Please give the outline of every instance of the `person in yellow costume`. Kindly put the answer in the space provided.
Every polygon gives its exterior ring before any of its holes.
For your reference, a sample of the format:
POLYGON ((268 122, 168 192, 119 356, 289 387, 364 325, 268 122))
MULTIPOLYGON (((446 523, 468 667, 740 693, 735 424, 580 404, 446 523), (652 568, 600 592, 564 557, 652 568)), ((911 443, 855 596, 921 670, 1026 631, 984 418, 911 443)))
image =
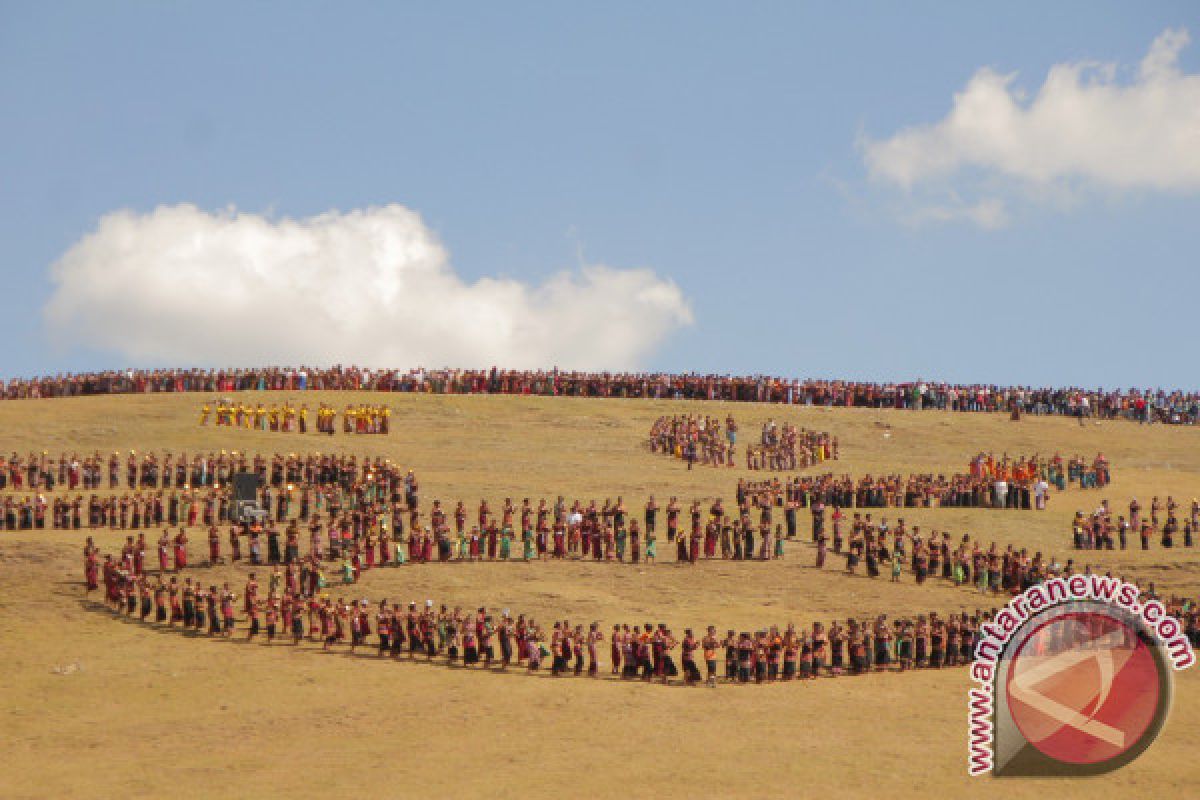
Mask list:
POLYGON ((389 406, 383 406, 381 409, 381 433, 386 434, 389 432, 390 426, 390 420, 391 410, 389 406))
POLYGON ((210 404, 206 402, 202 407, 201 411, 200 420, 200 425, 203 426, 207 425, 208 418, 210 414, 211 410, 210 404))

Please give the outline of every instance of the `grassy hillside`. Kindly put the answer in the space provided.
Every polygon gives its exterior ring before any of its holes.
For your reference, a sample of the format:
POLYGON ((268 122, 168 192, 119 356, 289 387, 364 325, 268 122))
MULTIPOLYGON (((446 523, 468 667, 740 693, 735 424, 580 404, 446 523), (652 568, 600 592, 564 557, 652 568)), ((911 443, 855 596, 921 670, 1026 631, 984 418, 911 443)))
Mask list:
MULTIPOLYGON (((693 786, 712 796, 908 795, 937 793, 1028 798, 1050 790, 1067 796, 1190 790, 1197 776, 1190 747, 1200 733, 1200 681, 1192 670, 1181 677, 1170 722, 1159 741, 1131 767, 1086 784, 970 781, 965 776, 965 671, 888 674, 772 686, 700 690, 509 674, 484 674, 292 647, 200 640, 113 619, 81 602, 81 532, 0 533, 0 634, 9 658, 0 699, 6 734, 0 741, 2 797, 99 796, 409 796, 422 787, 429 796, 674 796, 693 786), (59 676, 53 668, 77 663, 80 669, 59 676)), ((326 436, 200 428, 197 394, 0 402, 3 451, 243 450, 268 452, 331 451, 386 456, 419 472, 423 502, 515 498, 623 498, 636 510, 648 495, 731 499, 741 468, 686 468, 681 462, 648 453, 644 439, 652 420, 664 412, 735 413, 745 439, 768 417, 829 431, 842 440, 837 472, 963 471, 974 452, 1108 455, 1115 481, 1103 491, 1055 493, 1046 512, 939 509, 880 512, 921 526, 1068 556, 1070 515, 1107 499, 1122 510, 1131 496, 1173 495, 1184 505, 1200 492, 1200 430, 984 415, 792 408, 717 403, 305 393, 307 403, 387 402, 395 409, 390 436, 326 436)), ((868 614, 972 609, 995 602, 966 589, 844 576, 838 558, 816 571, 810 547, 793 543, 784 562, 674 564, 662 541, 663 563, 641 567, 585 563, 424 565, 371 571, 354 595, 512 608, 548 621, 667 622, 674 626, 746 627, 868 614)), ((1200 592, 1200 553, 1156 550, 1087 554, 1085 560, 1172 591, 1200 592)), ((208 574, 241 587, 247 569, 225 567, 208 574)), ((111 550, 124 534, 104 532, 96 538, 111 550)))

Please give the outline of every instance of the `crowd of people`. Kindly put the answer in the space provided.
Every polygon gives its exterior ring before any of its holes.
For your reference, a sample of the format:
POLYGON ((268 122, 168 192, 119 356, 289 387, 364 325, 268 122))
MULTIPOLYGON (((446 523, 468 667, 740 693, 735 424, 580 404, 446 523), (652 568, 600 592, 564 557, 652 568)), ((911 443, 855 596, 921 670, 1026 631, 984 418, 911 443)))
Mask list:
MULTIPOLYGON (((208 564, 245 561, 254 566, 280 566, 307 572, 315 582, 354 584, 366 570, 385 565, 432 562, 582 560, 637 564, 656 563, 660 517, 677 563, 692 564, 711 559, 762 560, 784 558, 786 543, 799 537, 799 508, 808 507, 817 568, 823 568, 830 554, 845 558, 847 573, 896 579, 909 572, 919 585, 934 578, 993 592, 1021 590, 1064 568, 1054 558, 1013 546, 986 545, 966 535, 955 541, 949 533, 932 530, 927 536, 900 517, 894 524, 805 490, 808 475, 788 482, 739 483, 736 509, 729 513, 720 499, 683 505, 673 496, 661 507, 652 495, 640 509, 630 510, 621 497, 606 501, 506 499, 495 509, 484 499, 470 512, 461 500, 451 508, 435 500, 425 514, 420 508, 415 475, 383 464, 360 464, 351 457, 311 456, 289 462, 282 456, 249 462, 264 474, 263 505, 270 513, 261 525, 235 523, 229 496, 214 488, 201 498, 175 491, 95 498, 82 509, 77 499, 54 498, 51 527, 94 528, 130 530, 121 558, 143 571, 153 528, 164 528, 156 543, 160 570, 181 570, 191 563, 187 528, 201 525, 207 532, 208 564), (309 467, 313 485, 277 487, 309 467), (218 526, 229 524, 227 549, 218 526)), ((1200 502, 1193 499, 1188 519, 1171 496, 1152 499, 1146 516, 1136 500, 1130 502, 1128 518, 1111 514, 1106 500, 1092 515, 1076 514, 1073 545, 1078 549, 1126 549, 1129 530, 1140 536, 1143 550, 1158 531, 1161 545, 1191 547, 1200 523, 1200 502)), ((6 497, 2 519, 7 530, 45 527, 45 509, 16 503, 6 497)))
MULTIPOLYGON (((202 427, 208 425, 211 416, 216 427, 231 427, 266 431, 307 433, 308 427, 309 407, 303 403, 297 405, 290 399, 286 399, 281 403, 273 402, 268 406, 260 401, 256 406, 224 398, 217 401, 205 402, 201 408, 199 423, 202 427)), ((323 418, 328 407, 321 403, 317 412, 319 420, 323 418)))
POLYGON ((1092 513, 1077 511, 1072 522, 1072 544, 1076 550, 1124 550, 1128 548, 1130 536, 1136 536, 1141 550, 1149 550, 1155 538, 1161 548, 1170 549, 1179 543, 1188 548, 1193 547, 1195 538, 1200 532, 1200 500, 1192 498, 1190 509, 1182 509, 1172 496, 1167 495, 1164 502, 1157 496, 1152 497, 1148 513, 1144 515, 1141 503, 1134 497, 1128 507, 1128 517, 1122 514, 1114 514, 1106 498, 1092 513))
POLYGON ((336 366, 331 368, 277 367, 231 369, 203 369, 115 370, 0 381, 0 397, 12 399, 151 392, 201 392, 213 394, 247 391, 358 390, 451 394, 510 394, 555 396, 725 400, 826 406, 1065 415, 1079 418, 1122 419, 1173 424, 1194 424, 1200 416, 1200 392, 1192 390, 1001 386, 981 384, 956 384, 921 380, 901 382, 795 379, 777 377, 652 373, 605 373, 552 370, 386 369, 336 366))
MULTIPOLYGON (((659 453, 686 461, 689 470, 695 465, 737 467, 736 455, 738 424, 732 415, 727 415, 723 428, 719 419, 708 415, 678 414, 671 416, 661 416, 652 424, 649 434, 649 446, 652 453, 659 453)), ((791 424, 768 420, 763 423, 758 441, 746 443, 745 465, 748 470, 792 471, 839 458, 838 439, 824 432, 810 431, 791 424)))
MULTIPOLYGON (((385 405, 359 404, 346 406, 342 413, 342 432, 349 434, 389 434, 390 426, 391 407, 385 405)), ((327 433, 332 433, 334 424, 335 412, 330 408, 328 418, 330 427, 327 433)))
MULTIPOLYGON (((895 522, 868 510, 939 507, 1045 510, 1051 490, 1106 488, 1112 477, 1107 458, 1016 456, 979 453, 961 474, 804 475, 738 481, 735 508, 727 510, 722 499, 647 501, 630 509, 623 499, 506 499, 494 508, 487 500, 421 503, 416 475, 385 459, 326 454, 136 453, 29 453, 0 459, 0 525, 7 530, 52 528, 129 530, 118 553, 102 555, 90 536, 83 552, 86 591, 100 590, 113 613, 189 633, 373 652, 379 657, 447 664, 462 669, 513 669, 651 682, 703 685, 760 683, 968 664, 991 610, 900 617, 869 613, 827 623, 765 625, 755 630, 674 628, 666 623, 541 622, 526 614, 361 598, 372 570, 412 563, 581 560, 630 564, 656 563, 660 531, 681 566, 714 559, 757 561, 780 559, 800 536, 801 508, 810 518, 815 567, 823 569, 831 555, 844 560, 846 575, 968 587, 997 600, 1055 576, 1093 570, 1037 551, 895 522), (239 520, 231 482, 240 472, 259 476, 257 498, 265 519, 239 520), (191 570, 224 563, 249 568, 244 586, 202 581, 191 570)), ((361 390, 450 394, 496 394, 693 399, 898 409, 1024 413, 1192 424, 1200 414, 1200 393, 796 380, 760 377, 485 370, 378 370, 336 367, 331 369, 173 370, 111 372, 0 382, 0 396, 11 399, 124 393, 361 390)), ((769 420, 738 456, 738 426, 732 414, 662 416, 650 427, 650 450, 696 465, 784 472, 839 459, 837 437, 769 420)), ((1153 499, 1145 516, 1136 499, 1115 520, 1106 500, 1092 513, 1076 513, 1072 543, 1077 550, 1125 548, 1131 530, 1142 546, 1191 547, 1200 523, 1200 503, 1193 499, 1188 517, 1171 496, 1153 499)), ((226 397, 203 404, 199 424, 307 434, 310 408, 294 398, 266 403, 226 397)), ((348 405, 342 412, 318 403, 315 431, 388 434, 391 412, 387 405, 348 405)), ((1200 647, 1200 608, 1175 596, 1167 604, 1200 647)))
POLYGON ((485 606, 472 613, 427 601, 423 604, 333 598, 318 569, 274 566, 264 586, 251 570, 240 595, 228 583, 204 585, 199 579, 149 570, 128 544, 119 557, 101 556, 90 539, 84 550, 86 592, 104 587, 104 600, 114 612, 146 622, 215 637, 232 638, 239 625, 245 638, 319 643, 326 650, 342 645, 370 648, 382 657, 417 659, 467 668, 522 668, 537 672, 547 659, 551 675, 600 676, 603 643, 608 640, 608 674, 614 678, 666 683, 680 675, 684 684, 765 683, 888 670, 951 667, 969 663, 980 627, 994 612, 934 614, 891 620, 885 615, 801 627, 791 624, 738 633, 731 629, 720 635, 712 624, 698 637, 689 627, 679 639, 667 624, 615 624, 607 635, 599 622, 572 625, 566 618, 542 627, 532 616, 489 613, 485 606))
POLYGON ((13 454, 0 467, 0 487, 33 492, 22 497, 9 492, 0 497, 0 530, 108 528, 136 530, 165 525, 187 527, 216 525, 232 519, 236 507, 233 480, 235 473, 256 475, 260 485, 256 491, 258 504, 277 523, 294 518, 306 521, 315 515, 361 515, 398 504, 416 508, 420 489, 416 474, 385 459, 316 453, 260 455, 224 451, 189 457, 186 453, 138 454, 131 451, 127 460, 118 455, 62 456, 55 461, 46 455, 23 458, 13 454), (105 485, 110 490, 126 489, 123 493, 103 494, 105 485))
POLYGON ((372 602, 341 597, 268 594, 262 597, 252 576, 238 616, 238 596, 227 583, 205 587, 193 579, 130 577, 106 563, 105 598, 115 614, 210 637, 232 638, 239 623, 246 640, 262 637, 265 642, 318 643, 326 651, 345 645, 350 653, 361 647, 381 658, 440 663, 457 668, 540 671, 546 663, 551 675, 600 677, 606 665, 609 678, 668 684, 678 677, 684 685, 760 684, 889 671, 969 665, 981 624, 990 621, 993 612, 936 614, 891 620, 885 615, 799 629, 793 624, 737 633, 731 628, 722 635, 711 624, 699 637, 688 627, 680 639, 665 623, 615 624, 607 635, 598 622, 572 625, 566 618, 542 626, 530 615, 490 614, 485 606, 471 612, 435 604, 372 602), (608 661, 602 661, 606 640, 608 661))
POLYGON ((1012 482, 1044 481, 1062 492, 1071 484, 1083 489, 1106 487, 1111 481, 1112 475, 1108 459, 1101 453, 1090 459, 1076 454, 1065 460, 1058 452, 1048 458, 1039 455, 1010 457, 1006 452, 997 458, 993 453, 981 452, 971 459, 968 467, 971 479, 1012 482))
POLYGON ((966 474, 863 475, 857 478, 848 474, 823 473, 782 479, 774 478, 757 481, 739 479, 736 489, 739 505, 745 497, 757 503, 784 508, 790 531, 794 509, 812 507, 817 503, 842 509, 865 508, 978 508, 1017 510, 1045 510, 1049 501, 1050 487, 1043 478, 1013 480, 976 478, 966 474))
POLYGON ((885 517, 874 521, 871 514, 855 512, 847 527, 834 515, 832 530, 827 533, 822 518, 814 516, 815 563, 818 568, 824 567, 830 552, 845 559, 845 572, 856 575, 861 564, 867 578, 889 577, 892 582, 900 582, 905 572, 910 572, 918 586, 937 578, 957 586, 973 587, 981 593, 1016 593, 1056 575, 1074 571, 1074 561, 1061 564, 1054 558, 1010 544, 1002 548, 994 542, 987 546, 966 533, 956 540, 950 533, 933 530, 926 536, 917 525, 909 527, 901 517, 891 526, 885 517))
MULTIPOLYGON (((206 426, 211 415, 216 426, 252 430, 307 433, 309 412, 307 404, 296 404, 289 398, 280 403, 273 402, 268 405, 260 402, 256 405, 225 398, 218 401, 207 402, 201 407, 199 425, 206 426)), ((342 412, 342 433, 389 433, 391 409, 388 405, 350 404, 342 412)), ((316 432, 333 435, 337 429, 337 409, 320 402, 316 410, 316 432)))
MULTIPOLYGON (((383 658, 418 660, 463 668, 539 671, 547 660, 551 676, 601 676, 605 640, 609 643, 607 673, 611 678, 669 683, 679 675, 685 685, 767 683, 891 670, 951 667, 970 664, 982 625, 992 620, 994 609, 890 619, 884 614, 808 626, 770 625, 753 632, 728 629, 722 636, 712 624, 698 637, 690 627, 678 638, 667 624, 615 624, 608 633, 597 620, 584 625, 561 619, 543 627, 531 616, 503 611, 497 614, 482 606, 471 612, 426 600, 423 605, 338 597, 335 602, 319 569, 274 566, 264 587, 251 570, 239 596, 228 583, 206 585, 190 577, 150 571, 127 547, 118 558, 102 557, 90 540, 84 550, 86 590, 90 593, 103 585, 105 602, 116 614, 211 637, 233 638, 239 626, 247 639, 282 640, 296 646, 307 641, 328 650, 347 645, 351 653, 361 647, 383 658)), ((1075 574, 1074 566, 1015 560, 1011 573, 1006 552, 997 578, 992 552, 979 565, 990 578, 1014 592, 1052 576, 1075 574)), ((1195 603, 1174 597, 1167 601, 1168 612, 1182 620, 1191 642, 1200 646, 1200 614, 1195 603)), ((1146 594, 1158 597, 1152 583, 1146 594)))
MULTIPOLYGON (((614 501, 522 500, 519 504, 507 497, 497 509, 484 500, 471 510, 460 500, 451 508, 436 499, 424 514, 414 493, 401 499, 386 491, 346 496, 338 485, 318 503, 276 504, 272 516, 253 525, 232 520, 228 504, 187 505, 183 514, 170 504, 163 519, 161 506, 130 510, 128 528, 125 509, 107 527, 130 531, 122 557, 140 565, 147 561, 149 529, 165 526, 157 542, 160 569, 181 569, 189 563, 187 528, 200 524, 207 532, 207 564, 234 563, 305 568, 324 582, 356 583, 363 573, 379 566, 436 562, 587 560, 638 565, 657 563, 660 520, 677 565, 712 560, 763 561, 785 558, 786 543, 798 539, 798 505, 790 501, 777 520, 778 505, 740 487, 737 509, 729 513, 720 498, 703 505, 698 499, 685 506, 672 496, 663 507, 651 496, 637 514, 619 497, 614 501), (227 541, 218 526, 229 524, 227 541), (178 526, 173 537, 165 528, 178 526)), ((1055 559, 1010 546, 985 545, 967 535, 954 542, 949 533, 934 530, 926 537, 919 527, 858 511, 848 514, 818 498, 809 508, 816 567, 823 568, 830 553, 845 558, 847 571, 854 574, 862 564, 868 577, 910 573, 919 584, 936 577, 996 592, 1025 586, 1060 568, 1055 559)), ((1160 510, 1167 510, 1166 535, 1177 529, 1174 500, 1162 505, 1154 499, 1149 525, 1157 527, 1160 510)), ((1200 506, 1193 504, 1193 519, 1183 527, 1187 547, 1200 506)))
POLYGON ((649 434, 649 448, 652 453, 659 453, 685 461, 690 469, 697 463, 707 466, 736 466, 735 453, 738 429, 736 421, 731 414, 725 418, 724 433, 719 419, 706 415, 686 415, 661 416, 652 424, 649 434))
MULTIPOLYGON (((435 499, 426 515, 419 509, 416 493, 406 494, 402 501, 384 492, 346 495, 340 486, 313 489, 316 502, 309 502, 307 491, 296 504, 284 499, 265 506, 274 511, 263 523, 248 527, 233 519, 233 505, 225 495, 215 495, 202 502, 168 502, 165 508, 155 496, 148 505, 101 500, 98 512, 88 507, 88 528, 141 531, 127 540, 131 557, 142 561, 149 546, 145 531, 154 527, 179 527, 174 537, 164 530, 158 542, 160 563, 165 570, 170 559, 187 564, 187 528, 199 525, 208 531, 208 564, 242 560, 244 548, 251 564, 290 564, 308 560, 317 568, 334 561, 346 583, 354 583, 362 572, 378 565, 435 562, 583 560, 636 564, 656 563, 660 511, 664 515, 667 541, 676 543, 676 561, 690 563, 715 556, 719 540, 723 556, 740 560, 781 558, 784 537, 778 525, 769 530, 758 528, 748 518, 728 518, 719 500, 705 513, 697 500, 686 511, 673 496, 663 509, 651 496, 639 521, 619 496, 615 501, 539 500, 535 506, 527 497, 517 506, 509 497, 495 510, 483 499, 472 514, 461 500, 452 509, 435 499), (224 551, 218 526, 229 524, 228 549, 224 551), (302 560, 300 548, 302 538, 309 546, 302 560), (685 512, 691 527, 684 526, 685 512)), ((80 529, 79 512, 74 502, 54 508, 53 527, 80 529)), ((16 530, 31 527, 23 512, 16 515, 16 530)), ((5 525, 13 518, 6 512, 5 525)))
POLYGON ((115 450, 112 454, 64 452, 53 458, 48 451, 0 456, 0 490, 24 491, 91 490, 197 488, 227 486, 235 474, 248 472, 257 475, 265 486, 273 488, 341 485, 347 487, 368 483, 415 493, 418 487, 412 470, 405 471, 388 459, 318 452, 298 453, 251 454, 245 451, 171 452, 139 452, 131 449, 126 456, 115 450))

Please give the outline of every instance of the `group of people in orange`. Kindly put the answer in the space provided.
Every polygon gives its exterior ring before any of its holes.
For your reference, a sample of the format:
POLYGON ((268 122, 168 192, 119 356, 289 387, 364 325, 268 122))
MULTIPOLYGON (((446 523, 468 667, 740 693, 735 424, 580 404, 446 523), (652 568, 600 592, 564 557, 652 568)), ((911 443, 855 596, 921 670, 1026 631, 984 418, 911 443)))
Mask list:
MULTIPOLYGON (((202 427, 208 425, 211 416, 216 427, 232 427, 242 429, 281 432, 307 433, 309 410, 307 404, 296 404, 289 398, 280 403, 272 402, 268 405, 260 401, 257 405, 235 402, 231 399, 224 398, 216 401, 205 402, 201 408, 199 423, 202 427)), ((318 411, 319 415, 324 406, 318 411)))
MULTIPOLYGON (((269 406, 260 401, 257 406, 226 398, 218 401, 207 402, 201 407, 199 425, 207 426, 211 415, 216 426, 262 431, 307 433, 309 412, 307 404, 296 404, 289 398, 281 404, 272 402, 269 406)), ((342 413, 342 433, 388 434, 390 427, 391 409, 388 405, 348 404, 342 413)), ((316 433, 334 434, 337 430, 337 411, 331 406, 319 402, 316 411, 316 433)))
MULTIPOLYGON (((390 424, 391 408, 386 405, 379 405, 360 404, 346 406, 342 413, 342 432, 349 434, 388 434, 390 430, 390 424)), ((330 422, 330 429, 325 432, 333 433, 332 428, 335 412, 329 408, 328 415, 330 422)))
POLYGON ((1081 488, 1103 488, 1111 482, 1111 466, 1102 452, 1090 459, 1075 454, 1067 461, 1057 452, 1048 459, 1039 455, 1010 457, 1006 452, 997 458, 993 453, 981 452, 969 461, 969 474, 976 479, 1014 483, 1045 482, 1063 492, 1072 483, 1081 488))

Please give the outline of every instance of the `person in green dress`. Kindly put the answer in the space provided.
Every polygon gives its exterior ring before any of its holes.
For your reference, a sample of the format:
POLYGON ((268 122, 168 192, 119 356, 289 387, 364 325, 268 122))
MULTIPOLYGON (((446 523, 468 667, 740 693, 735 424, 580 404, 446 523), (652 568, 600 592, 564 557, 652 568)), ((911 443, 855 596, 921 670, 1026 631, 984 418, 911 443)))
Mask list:
POLYGON ((523 559, 527 562, 533 560, 535 555, 533 530, 529 527, 525 527, 522 534, 523 548, 523 559))
POLYGON ((507 560, 510 558, 512 539, 512 529, 507 526, 502 529, 499 551, 499 558, 502 560, 507 560))

